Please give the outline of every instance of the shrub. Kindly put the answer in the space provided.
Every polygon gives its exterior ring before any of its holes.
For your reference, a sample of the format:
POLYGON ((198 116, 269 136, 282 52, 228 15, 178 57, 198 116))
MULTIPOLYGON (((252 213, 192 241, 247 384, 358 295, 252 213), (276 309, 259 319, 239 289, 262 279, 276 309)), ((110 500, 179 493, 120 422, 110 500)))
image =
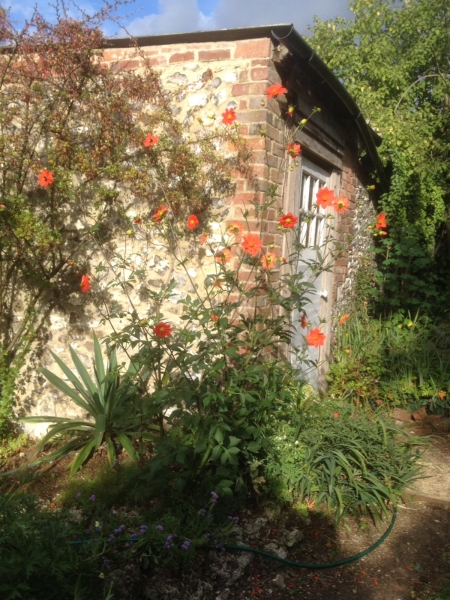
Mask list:
POLYGON ((400 312, 393 314, 386 318, 371 318, 362 310, 351 315, 343 326, 338 326, 336 347, 328 375, 330 396, 368 405, 402 406, 411 410, 424 406, 431 412, 443 415, 448 409, 448 393, 450 382, 450 352, 447 333, 448 327, 444 324, 435 325, 428 317, 419 315, 413 316, 400 312))
POLYGON ((406 438, 399 439, 399 432, 381 418, 361 409, 357 410, 347 403, 329 401, 305 405, 300 414, 300 430, 290 423, 286 424, 272 439, 274 454, 267 462, 266 471, 273 493, 286 500, 314 501, 318 508, 323 506, 339 518, 346 513, 367 512, 381 518, 389 505, 398 503, 405 488, 418 476, 419 470, 416 464, 417 456, 412 450, 416 440, 406 438))
POLYGON ((76 472, 90 456, 105 443, 110 464, 114 465, 116 458, 116 447, 119 442, 133 460, 139 459, 130 438, 143 437, 147 435, 142 429, 142 414, 137 390, 126 374, 122 382, 118 368, 115 349, 110 350, 108 363, 105 368, 99 342, 94 333, 94 345, 95 355, 93 380, 74 350, 70 348, 72 358, 81 379, 78 379, 74 374, 56 355, 52 353, 54 359, 72 386, 72 388, 62 379, 44 368, 39 369, 57 389, 68 395, 73 402, 93 420, 85 420, 51 416, 29 417, 20 420, 24 422, 35 423, 52 423, 48 432, 39 442, 37 450, 42 450, 46 444, 56 436, 64 433, 75 437, 53 452, 49 458, 54 459, 64 456, 75 450, 79 451, 71 465, 71 473, 76 472))
POLYGON ((98 557, 103 543, 95 543, 78 547, 69 544, 69 540, 77 536, 80 530, 75 523, 58 511, 49 512, 31 495, 24 493, 0 494, 0 552, 2 556, 0 567, 0 595, 5 600, 14 600, 19 598, 38 600, 72 600, 76 598, 80 600, 95 597, 101 599, 107 599, 109 585, 99 578, 101 563, 98 557))

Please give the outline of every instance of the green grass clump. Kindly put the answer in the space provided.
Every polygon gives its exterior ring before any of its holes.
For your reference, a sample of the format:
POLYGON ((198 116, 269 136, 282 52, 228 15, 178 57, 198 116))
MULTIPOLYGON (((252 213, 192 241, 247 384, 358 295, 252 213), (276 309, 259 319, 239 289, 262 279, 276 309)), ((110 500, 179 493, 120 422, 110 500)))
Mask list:
POLYGON ((380 417, 362 409, 357 410, 348 403, 333 401, 314 402, 302 409, 297 426, 287 423, 272 439, 275 455, 266 464, 269 484, 276 495, 285 500, 314 500, 316 505, 336 514, 337 519, 348 513, 370 513, 379 518, 388 513, 389 504, 397 504, 404 490, 419 474, 417 455, 412 451, 416 441, 405 436, 399 438, 399 432, 380 417))

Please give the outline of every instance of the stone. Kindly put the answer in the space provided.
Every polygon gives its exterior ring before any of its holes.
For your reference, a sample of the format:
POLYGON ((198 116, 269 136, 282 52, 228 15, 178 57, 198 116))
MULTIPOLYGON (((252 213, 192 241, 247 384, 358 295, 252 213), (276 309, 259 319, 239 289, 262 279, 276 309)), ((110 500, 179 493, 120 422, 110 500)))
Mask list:
POLYGON ((284 580, 284 576, 282 574, 278 574, 272 581, 277 588, 280 589, 284 589, 286 588, 286 584, 284 580))
MULTIPOLYGON (((201 79, 192 83, 188 86, 187 90, 192 93, 193 92, 199 91, 204 85, 204 84, 201 79)), ((186 97, 185 93, 184 96, 186 97)))
POLYGON ((244 526, 245 534, 249 536, 252 536, 258 534, 262 527, 266 526, 268 521, 266 518, 258 518, 253 521, 249 523, 244 526))
POLYGON ((222 89, 212 96, 212 100, 213 104, 217 106, 218 106, 224 102, 227 98, 227 93, 226 89, 222 89))
POLYGON ((411 413, 403 409, 397 408, 395 408, 392 414, 393 418, 403 422, 412 422, 412 418, 411 413))
POLYGON ((210 88, 216 89, 217 88, 221 85, 222 81, 221 78, 217 77, 215 77, 207 87, 210 88))
POLYGON ((427 413, 426 408, 427 407, 423 406, 417 410, 412 413, 412 418, 416 421, 422 421, 427 418, 427 413))
POLYGON ((290 548, 302 540, 304 536, 303 532, 297 529, 291 529, 293 530, 288 530, 284 532, 283 537, 283 543, 290 547, 290 548))
POLYGON ((228 71, 223 74, 223 80, 227 83, 237 83, 238 79, 238 77, 236 73, 234 72, 228 71))
POLYGON ((167 83, 172 83, 178 85, 187 85, 188 81, 188 79, 186 75, 179 72, 177 72, 167 78, 167 83))
POLYGON ((284 559, 287 557, 287 552, 283 547, 279 546, 278 546, 274 543, 270 543, 265 546, 264 545, 264 550, 281 558, 284 559))
POLYGON ((184 71, 185 70, 195 71, 199 69, 199 65, 195 63, 189 63, 183 66, 184 71))

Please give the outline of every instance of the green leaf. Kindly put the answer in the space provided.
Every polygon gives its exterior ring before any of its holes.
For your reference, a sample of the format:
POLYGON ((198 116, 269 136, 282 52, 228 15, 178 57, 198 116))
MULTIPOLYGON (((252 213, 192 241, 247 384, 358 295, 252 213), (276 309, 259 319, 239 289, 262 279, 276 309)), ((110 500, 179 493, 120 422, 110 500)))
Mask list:
POLYGON ((106 414, 100 414, 95 416, 95 450, 99 449, 103 442, 106 426, 106 414))
POLYGON ((135 462, 138 462, 139 458, 139 457, 135 450, 132 442, 129 438, 125 433, 117 433, 117 437, 120 442, 130 458, 135 462))
POLYGON ((87 443, 72 462, 70 466, 70 471, 71 475, 77 472, 89 457, 95 446, 95 439, 93 439, 87 443))

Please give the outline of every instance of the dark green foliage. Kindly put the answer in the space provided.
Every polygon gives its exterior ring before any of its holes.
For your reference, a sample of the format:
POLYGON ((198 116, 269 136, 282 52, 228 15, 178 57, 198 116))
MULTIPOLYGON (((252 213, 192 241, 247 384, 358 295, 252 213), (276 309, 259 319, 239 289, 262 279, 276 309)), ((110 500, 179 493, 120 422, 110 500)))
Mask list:
POLYGON ((355 99, 371 126, 381 135, 382 141, 379 152, 390 178, 389 189, 381 190, 379 182, 374 180, 376 198, 380 209, 387 215, 388 235, 378 247, 379 270, 376 275, 380 291, 376 306, 386 314, 399 308, 439 313, 448 309, 448 282, 450 263, 448 227, 449 183, 450 114, 448 101, 450 90, 448 71, 450 6, 448 0, 399 0, 351 0, 350 7, 356 17, 352 20, 317 21, 310 42, 327 65, 333 70, 355 99))
POLYGON ((448 392, 450 388, 450 348, 448 340, 448 326, 444 324, 435 325, 428 317, 412 317, 401 312, 384 319, 376 319, 369 317, 366 313, 360 312, 351 315, 344 326, 338 328, 334 359, 328 374, 329 386, 328 392, 331 397, 347 399, 356 404, 398 406, 413 410, 425 405, 430 412, 441 414, 447 413, 449 408, 448 392))
POLYGON ((261 461, 272 450, 268 435, 277 419, 277 413, 291 405, 295 396, 301 393, 298 385, 292 386, 293 374, 288 366, 277 363, 245 364, 245 369, 241 358, 229 372, 227 381, 217 382, 213 370, 208 371, 199 386, 190 385, 187 380, 167 389, 166 393, 183 399, 167 419, 167 431, 155 447, 155 455, 149 462, 142 476, 144 488, 150 483, 157 490, 169 494, 190 493, 194 490, 200 498, 213 489, 225 495, 246 495, 249 490, 258 489, 263 480, 261 476, 261 461))
POLYGON ((416 455, 411 451, 415 440, 399 437, 399 432, 388 424, 383 419, 363 410, 356 410, 347 403, 326 401, 310 403, 302 408, 300 430, 286 424, 273 439, 275 450, 274 456, 278 458, 278 464, 273 457, 267 462, 267 472, 269 481, 276 494, 292 500, 315 502, 319 509, 323 506, 339 518, 346 513, 370 513, 380 518, 387 513, 388 506, 399 502, 404 489, 420 472, 416 466, 416 455))
POLYGON ((50 513, 40 505, 35 498, 27 494, 0 494, 0 554, 2 558, 0 562, 0 595, 3 600, 77 600, 97 598, 102 599, 107 598, 109 586, 99 577, 101 565, 97 556, 103 544, 94 542, 77 548, 68 542, 79 534, 79 527, 65 515, 55 512, 50 513))

